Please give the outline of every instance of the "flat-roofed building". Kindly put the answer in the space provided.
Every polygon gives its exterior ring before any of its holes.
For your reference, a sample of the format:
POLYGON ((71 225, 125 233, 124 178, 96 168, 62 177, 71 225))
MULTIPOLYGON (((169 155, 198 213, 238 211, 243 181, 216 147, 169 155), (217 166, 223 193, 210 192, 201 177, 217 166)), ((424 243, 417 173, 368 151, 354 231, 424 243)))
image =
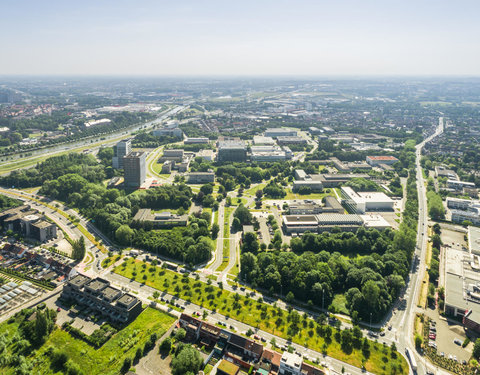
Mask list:
POLYGON ((179 215, 173 214, 168 211, 157 213, 152 213, 152 209, 139 209, 133 219, 132 226, 138 226, 142 227, 146 225, 155 228, 169 228, 182 226, 186 226, 188 221, 188 215, 179 215))
POLYGON ((259 136, 257 135, 253 137, 253 144, 256 145, 268 145, 272 146, 276 144, 275 140, 271 137, 263 136, 259 136))
POLYGON ((380 215, 369 214, 367 215, 360 215, 363 221, 363 226, 367 229, 372 229, 383 230, 387 229, 392 227, 391 226, 387 220, 380 215))
POLYGON ((184 150, 182 149, 165 149, 161 158, 160 159, 161 162, 168 160, 179 162, 181 162, 184 158, 184 150))
POLYGON ((479 228, 472 226, 468 226, 468 244, 469 250, 472 254, 479 255, 480 255, 480 228, 479 228))
POLYGON ((345 174, 339 173, 337 174, 332 174, 310 175, 313 176, 321 176, 322 182, 325 188, 337 187, 340 185, 344 184, 354 178, 358 178, 371 179, 370 175, 362 173, 352 174, 345 174))
POLYGON ((378 166, 381 164, 391 165, 394 164, 399 161, 398 159, 392 156, 367 156, 366 158, 366 162, 372 166, 378 166))
POLYGON ((438 177, 442 177, 453 180, 458 180, 458 176, 455 171, 448 169, 444 166, 435 166, 435 175, 438 179, 438 177))
POLYGON ((451 209, 455 209, 467 211, 474 203, 480 204, 480 202, 466 199, 447 197, 446 199, 447 207, 451 209))
POLYGON ((225 140, 218 142, 218 161, 222 162, 227 161, 237 161, 239 162, 246 161, 247 153, 247 147, 244 141, 238 140, 225 140))
POLYGON ((307 174, 304 170, 300 169, 296 169, 294 173, 295 175, 295 179, 298 180, 304 180, 306 179, 308 175, 307 174))
POLYGON ((206 172, 191 172, 186 175, 188 184, 200 184, 213 183, 215 180, 215 173, 211 170, 210 170, 206 172))
POLYGON ((213 150, 209 149, 203 149, 205 150, 201 150, 195 155, 198 157, 200 157, 205 160, 210 162, 214 161, 215 157, 215 153, 213 150))
POLYGON ((152 134, 155 136, 159 137, 168 136, 179 138, 183 138, 183 131, 178 127, 178 123, 174 122, 169 124, 164 127, 159 129, 153 130, 152 134))
POLYGON ((343 186, 341 190, 343 201, 342 203, 352 212, 362 214, 371 211, 394 211, 394 201, 384 193, 380 192, 355 192, 351 187, 343 186))
POLYGON ((124 165, 123 162, 123 158, 127 155, 132 151, 131 142, 132 142, 132 138, 128 138, 118 142, 114 148, 114 155, 112 159, 112 167, 116 169, 123 169, 124 165))
POLYGON ((268 128, 263 134, 267 137, 274 137, 272 138, 279 137, 296 137, 297 135, 297 131, 292 129, 282 128, 268 128))
POLYGON ((279 369, 279 374, 284 375, 302 375, 302 370, 303 358, 295 353, 291 353, 285 350, 281 358, 279 369))
POLYGON ((92 279, 84 275, 78 274, 65 283, 62 293, 62 297, 75 302, 80 305, 95 311, 113 321, 125 323, 134 319, 142 310, 142 303, 138 298, 121 290, 111 286, 109 281, 100 278, 92 279))
POLYGON ((205 144, 209 143, 209 138, 205 137, 189 138, 191 137, 184 139, 184 144, 205 144))
POLYGON ((124 164, 124 185, 127 187, 138 188, 145 182, 146 178, 146 156, 145 152, 132 152, 123 158, 124 164))
POLYGON ((448 188, 461 191, 462 190, 465 188, 471 188, 469 189, 475 188, 475 183, 471 182, 461 181, 457 180, 453 180, 449 179, 451 180, 447 180, 447 186, 448 188))
POLYGON ((276 138, 279 145, 306 144, 307 144, 307 140, 304 138, 296 136, 280 136, 276 138))
POLYGON ((477 207, 469 207, 469 209, 465 211, 466 210, 452 209, 450 210, 451 214, 451 218, 452 222, 456 223, 461 224, 465 221, 469 221, 474 225, 480 225, 480 209, 477 207))
POLYGON ((20 233, 26 237, 34 239, 40 242, 44 242, 57 237, 57 225, 46 220, 44 216, 37 211, 32 209, 28 204, 14 208, 8 209, 0 213, 0 223, 5 229, 14 231, 20 233))

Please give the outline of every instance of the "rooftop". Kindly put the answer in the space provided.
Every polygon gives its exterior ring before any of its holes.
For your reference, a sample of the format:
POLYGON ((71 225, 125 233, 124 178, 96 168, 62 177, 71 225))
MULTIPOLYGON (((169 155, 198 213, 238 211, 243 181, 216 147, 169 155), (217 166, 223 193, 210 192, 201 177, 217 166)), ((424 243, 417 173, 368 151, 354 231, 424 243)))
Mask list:
POLYGON ((231 362, 228 361, 224 359, 222 359, 218 367, 218 370, 222 371, 227 374, 230 375, 236 375, 238 372, 240 368, 231 362))
POLYGON ((136 297, 129 294, 125 294, 120 298, 119 298, 117 302, 126 305, 130 304, 133 300, 134 301, 138 299, 136 297))
POLYGON ((368 156, 369 159, 379 161, 388 161, 399 160, 396 157, 390 156, 368 156))
POLYGON ((301 357, 294 353, 290 353, 287 351, 285 351, 282 356, 281 361, 283 363, 284 363, 292 368, 300 369, 303 361, 302 357, 301 357))
POLYGON ((88 283, 87 286, 91 289, 97 291, 99 291, 109 286, 109 282, 99 278, 97 278, 88 283))
POLYGON ((478 254, 480 253, 480 228, 472 226, 468 226, 468 244, 470 252, 478 254))

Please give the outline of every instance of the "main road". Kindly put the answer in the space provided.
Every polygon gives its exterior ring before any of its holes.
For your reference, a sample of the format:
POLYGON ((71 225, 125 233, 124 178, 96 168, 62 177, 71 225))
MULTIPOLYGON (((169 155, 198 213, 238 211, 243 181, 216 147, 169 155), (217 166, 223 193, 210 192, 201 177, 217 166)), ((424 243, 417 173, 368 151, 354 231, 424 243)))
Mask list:
MULTIPOLYGON (((444 129, 444 120, 441 116, 436 131, 416 146, 416 169, 417 187, 419 208, 418 217, 418 223, 416 247, 414 257, 419 261, 413 261, 406 290, 404 296, 403 305, 397 312, 393 311, 387 324, 392 326, 391 338, 397 342, 397 348, 402 352, 408 347, 416 356, 419 375, 425 374, 427 369, 431 371, 435 367, 431 365, 426 365, 427 361, 416 352, 413 340, 413 330, 416 313, 423 310, 417 307, 417 303, 422 286, 426 270, 426 260, 428 231, 428 214, 425 182, 420 162, 423 146, 442 133, 444 129)), ((438 370, 437 374, 443 373, 438 370)))

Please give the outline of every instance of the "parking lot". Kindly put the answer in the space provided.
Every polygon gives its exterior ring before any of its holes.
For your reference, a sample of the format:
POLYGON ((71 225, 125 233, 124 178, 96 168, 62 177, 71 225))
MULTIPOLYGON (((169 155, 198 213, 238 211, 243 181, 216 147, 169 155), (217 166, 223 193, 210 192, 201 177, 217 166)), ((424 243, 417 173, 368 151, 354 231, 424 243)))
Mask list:
POLYGON ((61 327, 65 322, 69 322, 74 319, 72 326, 80 330, 87 335, 91 335, 95 330, 100 328, 105 321, 106 320, 101 319, 95 322, 87 315, 85 310, 81 310, 75 313, 75 309, 70 309, 69 306, 64 305, 59 299, 60 295, 56 295, 45 301, 48 308, 53 309, 57 311, 57 315, 56 324, 61 327))
POLYGON ((444 353, 445 357, 449 358, 449 355, 456 356, 459 363, 463 360, 467 361, 470 359, 473 347, 473 343, 468 344, 466 348, 462 348, 461 346, 454 343, 455 338, 459 340, 463 343, 466 337, 464 330, 461 324, 459 324, 453 321, 448 321, 439 315, 437 310, 428 309, 427 316, 436 322, 436 340, 434 340, 437 346, 437 350, 438 354, 444 353))

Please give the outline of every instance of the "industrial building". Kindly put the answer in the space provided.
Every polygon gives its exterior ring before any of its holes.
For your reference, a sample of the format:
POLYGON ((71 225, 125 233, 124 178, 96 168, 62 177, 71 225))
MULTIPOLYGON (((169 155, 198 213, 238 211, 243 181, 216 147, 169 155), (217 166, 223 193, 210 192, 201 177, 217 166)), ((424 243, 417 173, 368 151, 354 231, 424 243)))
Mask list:
POLYGON ((205 144, 209 143, 209 138, 205 137, 200 137, 196 138, 187 138, 184 140, 184 144, 205 144))
POLYGON ((124 164, 123 163, 123 158, 129 154, 132 150, 131 144, 132 138, 128 138, 120 141, 114 147, 114 155, 112 159, 112 167, 116 169, 123 169, 124 164))
POLYGON ((292 129, 280 128, 268 128, 264 133, 265 136, 274 138, 279 137, 296 137, 297 135, 297 131, 292 129))
POLYGON ((124 164, 124 183, 125 187, 138 188, 145 182, 146 178, 146 156, 145 152, 132 152, 123 158, 124 164))
POLYGON ((246 161, 247 155, 247 147, 244 141, 240 140, 224 140, 218 142, 218 154, 217 158, 219 162, 232 161, 241 162, 246 161))
POLYGON ((376 211, 394 211, 394 201, 384 193, 380 192, 356 192, 351 188, 347 186, 340 187, 343 200, 342 202, 349 211, 360 214, 364 214, 365 212, 376 211))
POLYGON ((53 223, 46 221, 44 216, 40 215, 38 211, 33 209, 28 205, 24 205, 6 210, 0 213, 0 224, 5 229, 19 233, 26 237, 32 238, 40 242, 44 242, 57 237, 57 226, 53 223))
POLYGON ((179 215, 173 214, 167 211, 162 212, 158 213, 152 213, 152 209, 139 209, 135 216, 134 215, 132 226, 145 226, 145 224, 151 225, 154 228, 170 228, 182 226, 186 226, 188 221, 188 215, 179 215))
POLYGON ((215 179, 215 175, 213 171, 211 170, 210 170, 206 172, 191 172, 186 175, 188 184, 200 184, 213 183, 215 179))
POLYGON ((392 165, 399 161, 398 159, 392 156, 367 156, 366 158, 366 162, 372 166, 379 166, 380 164, 391 165, 392 165))
POLYGON ((92 279, 86 276, 80 274, 65 283, 62 293, 62 297, 68 300, 76 301, 76 303, 94 311, 113 321, 124 323, 131 321, 142 311, 142 302, 136 297, 111 286, 109 281, 100 278, 92 279))

